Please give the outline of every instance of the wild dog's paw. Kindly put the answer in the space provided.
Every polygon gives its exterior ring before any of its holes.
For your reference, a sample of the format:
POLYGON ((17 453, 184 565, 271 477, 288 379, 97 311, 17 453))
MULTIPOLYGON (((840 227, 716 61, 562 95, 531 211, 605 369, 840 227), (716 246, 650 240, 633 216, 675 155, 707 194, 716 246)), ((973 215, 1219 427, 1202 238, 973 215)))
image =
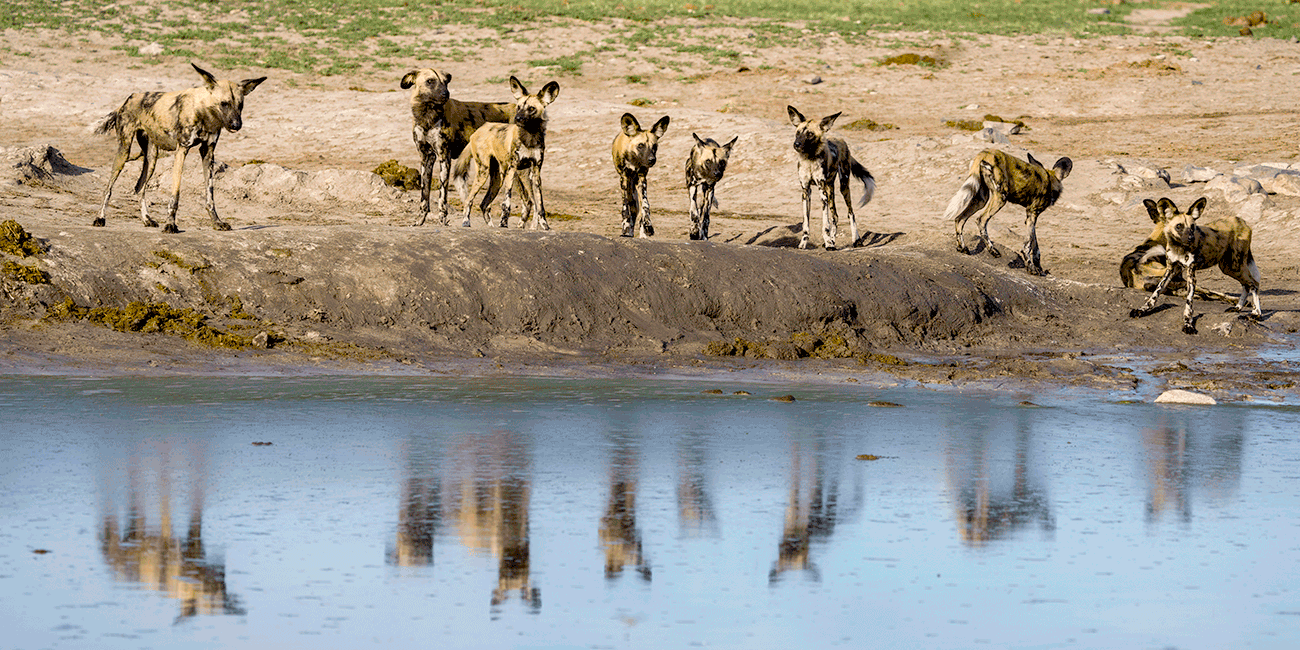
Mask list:
POLYGON ((144 227, 158 227, 159 224, 155 221, 149 218, 142 219, 144 227))
POLYGON ((1130 318, 1138 318, 1144 316, 1146 313, 1145 309, 1135 308, 1130 310, 1129 315, 1130 318))
POLYGON ((162 232, 168 234, 175 234, 179 233, 179 229, 177 227, 174 223, 170 223, 162 228, 162 232))
POLYGON ((231 226, 226 222, 219 221, 213 223, 214 230, 221 231, 231 231, 231 226))
MULTIPOLYGON (((991 256, 995 258, 1000 258, 1002 254, 1000 250, 995 246, 989 242, 988 247, 988 251, 991 256)), ((1018 260, 1021 266, 1016 266, 1012 268, 1021 268, 1023 265, 1023 260, 1018 260)), ((1013 260, 1013 265, 1015 262, 1013 260)))
POLYGON ((1189 322, 1185 322, 1181 329, 1184 334, 1193 335, 1197 334, 1198 332, 1194 324, 1189 322))
POLYGON ((106 226, 106 222, 104 218, 100 217, 93 220, 91 225, 94 227, 102 227, 106 226))

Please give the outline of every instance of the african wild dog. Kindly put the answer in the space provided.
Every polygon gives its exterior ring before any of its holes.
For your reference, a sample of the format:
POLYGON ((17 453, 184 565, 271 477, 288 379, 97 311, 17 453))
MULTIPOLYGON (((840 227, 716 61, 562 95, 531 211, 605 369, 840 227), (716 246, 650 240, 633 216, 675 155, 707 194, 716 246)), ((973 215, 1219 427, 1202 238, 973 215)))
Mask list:
POLYGON ((1059 158, 1050 171, 1029 154, 1027 163, 999 150, 987 149, 977 155, 971 164, 968 176, 956 195, 950 200, 944 218, 954 220, 958 252, 971 253, 964 243, 963 230, 966 221, 982 209, 977 221, 981 235, 992 256, 1000 257, 1001 253, 988 237, 987 226, 992 217, 1008 202, 1025 207, 1029 234, 1020 258, 1028 272, 1034 275, 1043 275, 1036 232, 1036 225, 1039 215, 1058 200, 1062 192, 1062 182, 1072 170, 1072 161, 1067 157, 1059 158))
MULTIPOLYGON (((474 131, 487 122, 508 123, 513 117, 515 104, 510 102, 494 103, 464 102, 451 98, 447 87, 452 74, 426 68, 408 72, 401 79, 400 88, 411 89, 410 101, 413 119, 413 138, 421 155, 421 201, 420 214, 413 226, 424 225, 430 210, 430 196, 433 170, 436 164, 439 172, 438 216, 442 225, 448 225, 447 195, 453 161, 460 157, 474 131)), ((464 200, 465 179, 459 176, 455 180, 460 194, 464 200)))
MULTIPOLYGON (((1120 267, 1120 277, 1124 286, 1130 288, 1139 287, 1146 291, 1152 291, 1159 284, 1168 268, 1164 227, 1156 202, 1147 202, 1146 207, 1148 215, 1155 224, 1154 229, 1146 239, 1123 258, 1120 267)), ((1177 268, 1164 290, 1166 295, 1172 295, 1186 287, 1181 268, 1177 268)), ((1198 287, 1195 291, 1200 298, 1233 302, 1237 299, 1220 292, 1198 287)))
POLYGON ((809 245, 811 198, 811 186, 816 184, 821 193, 823 241, 826 250, 836 250, 837 218, 834 194, 837 176, 850 221, 852 240, 849 247, 856 246, 859 238, 849 182, 851 176, 863 182, 864 192, 858 203, 859 208, 864 206, 873 198, 876 183, 872 174, 851 155, 847 144, 843 138, 825 133, 842 113, 836 113, 817 120, 806 119, 794 106, 787 106, 789 120, 796 128, 793 146, 799 156, 798 165, 803 203, 803 228, 799 249, 807 249, 809 245))
POLYGON ((689 239, 694 240, 707 240, 709 236, 710 212, 712 207, 716 206, 715 187, 724 175, 728 159, 737 138, 733 137, 727 144, 721 145, 711 139, 701 139, 698 135, 693 133, 695 142, 685 166, 685 174, 690 197, 690 214, 692 222, 689 239))
POLYGON ((1195 272, 1217 265, 1224 274, 1240 282, 1243 289, 1236 304, 1227 311, 1243 311, 1249 300, 1253 302, 1252 316, 1258 317, 1262 315, 1258 292, 1260 277, 1250 247, 1252 230, 1244 221, 1234 216, 1222 218, 1204 226, 1195 223, 1204 211, 1207 201, 1205 197, 1200 197, 1183 214, 1169 198, 1162 198, 1158 202, 1147 199, 1143 201, 1149 212, 1157 216, 1163 228, 1168 267, 1161 281, 1141 308, 1130 310, 1130 318, 1145 316, 1153 311, 1160 296, 1180 266, 1188 287, 1184 310, 1182 331, 1188 334, 1196 334, 1193 312, 1193 299, 1195 292, 1195 272))
POLYGON ((545 109, 558 97, 559 85, 554 81, 548 82, 537 94, 530 94, 525 86, 512 75, 508 83, 516 100, 513 120, 508 124, 484 124, 470 138, 466 154, 456 160, 457 176, 463 175, 462 167, 467 166, 471 157, 477 166, 477 177, 466 198, 463 226, 469 227, 474 197, 487 181, 491 180, 480 206, 485 223, 490 223, 488 212, 489 206, 503 185, 506 189, 501 207, 500 227, 507 227, 512 190, 518 185, 525 206, 521 218, 521 228, 533 217, 533 227, 549 230, 542 196, 541 173, 544 156, 547 118, 545 109))
POLYGON ((655 165, 658 142, 668 127, 670 120, 669 116, 663 116, 648 130, 642 130, 638 121, 631 113, 624 113, 621 119, 621 130, 612 143, 613 161, 620 179, 622 194, 622 237, 632 237, 635 223, 640 223, 640 237, 654 236, 647 193, 647 173, 655 165))
POLYGON ((190 63, 204 81, 203 86, 180 91, 134 93, 115 111, 106 116, 94 131, 99 134, 115 131, 119 146, 105 192, 99 217, 92 222, 92 226, 104 226, 113 185, 127 161, 143 158, 141 173, 135 185, 135 192, 141 195, 140 213, 145 227, 158 226, 148 215, 145 187, 155 168, 159 151, 176 151, 172 177, 172 197, 167 224, 161 229, 166 233, 178 233, 176 222, 184 161, 191 148, 198 146, 207 179, 206 202, 207 211, 216 230, 229 230, 230 226, 219 219, 215 207, 213 182, 214 178, 215 148, 223 128, 232 132, 241 130, 244 97, 255 89, 266 77, 239 81, 217 80, 212 74, 190 63), (139 152, 132 154, 133 143, 139 146, 139 152))

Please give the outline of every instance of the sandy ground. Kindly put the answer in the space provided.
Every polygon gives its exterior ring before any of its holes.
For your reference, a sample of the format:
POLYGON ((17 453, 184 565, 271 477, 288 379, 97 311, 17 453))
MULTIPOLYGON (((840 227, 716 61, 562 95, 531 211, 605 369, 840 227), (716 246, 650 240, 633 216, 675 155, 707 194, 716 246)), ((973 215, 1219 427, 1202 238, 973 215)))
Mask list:
MULTIPOLYGON (((666 69, 631 57, 590 61, 578 76, 519 65, 524 45, 509 43, 469 63, 400 62, 390 76, 314 77, 259 69, 215 71, 228 78, 271 76, 246 101, 243 131, 222 137, 216 204, 234 231, 213 232, 202 209, 198 164, 188 166, 177 236, 142 227, 128 181, 119 181, 106 228, 91 228, 116 143, 90 128, 133 91, 189 88, 198 79, 183 61, 145 66, 102 43, 73 43, 37 34, 8 33, 5 40, 33 55, 0 59, 0 209, 48 246, 46 255, 21 261, 48 270, 54 284, 36 287, 5 278, 0 369, 12 372, 491 372, 714 375, 991 386, 1065 385, 1148 395, 1170 386, 1191 387, 1225 399, 1294 400, 1299 393, 1291 362, 1299 324, 1300 197, 1283 188, 1248 195, 1225 184, 1183 180, 1188 165, 1230 175, 1260 164, 1300 169, 1300 47, 1271 39, 1192 40, 1158 34, 1078 40, 1067 36, 947 38, 931 34, 883 34, 864 45, 811 35, 803 46, 745 50, 738 68, 666 69), (386 187, 367 171, 390 158, 415 168, 408 97, 396 87, 405 70, 428 65, 453 73, 452 93, 462 99, 507 101, 507 84, 487 81, 517 75, 534 89, 555 78, 562 92, 551 108, 545 176, 551 233, 487 228, 409 227, 417 214, 418 194, 386 187), (1224 303, 1197 301, 1199 335, 1179 333, 1180 305, 1134 321, 1127 315, 1146 295, 1118 284, 1118 263, 1152 228, 1140 201, 1168 196, 1181 206, 1206 195, 1210 216, 1236 214, 1253 226, 1265 317, 1256 323, 1223 313, 1224 303), (1067 155, 1075 162, 1061 199, 1038 223, 1046 277, 1032 277, 985 253, 961 256, 941 215, 975 154, 990 145, 1049 163, 1067 155), (832 252, 792 249, 801 213, 787 104, 812 117, 843 111, 836 128, 878 180, 876 199, 857 213, 866 246, 832 252), (44 322, 45 307, 67 296, 84 307, 154 300, 208 311, 217 325, 270 332, 270 350, 214 351, 163 335, 123 334, 90 324, 44 322), (618 188, 608 149, 625 111, 647 124, 665 114, 672 117, 649 186, 658 234, 650 240, 619 238, 618 188), (690 242, 683 168, 693 133, 723 141, 738 136, 708 243, 690 242), (704 355, 708 344, 740 338, 768 343, 766 356, 792 356, 789 344, 800 333, 848 343, 853 358, 784 360, 704 355), (997 145, 942 123, 991 114, 1025 121, 1029 129, 997 145), (900 51, 935 56, 941 67, 875 65, 900 51), (233 321, 216 305, 237 294, 252 321, 233 321), (863 117, 898 127, 887 131, 847 130, 863 117)), ((993 219, 992 238, 1006 251, 1018 250, 1025 235, 1020 209, 1011 205, 993 219)), ((552 30, 555 44, 598 41, 610 26, 575 25, 552 30)), ((1236 295, 1238 284, 1214 270, 1200 273, 1201 285, 1236 295)), ((711 35, 744 43, 748 29, 738 24, 711 35)), ((157 187, 149 190, 155 216, 166 207, 157 187)))

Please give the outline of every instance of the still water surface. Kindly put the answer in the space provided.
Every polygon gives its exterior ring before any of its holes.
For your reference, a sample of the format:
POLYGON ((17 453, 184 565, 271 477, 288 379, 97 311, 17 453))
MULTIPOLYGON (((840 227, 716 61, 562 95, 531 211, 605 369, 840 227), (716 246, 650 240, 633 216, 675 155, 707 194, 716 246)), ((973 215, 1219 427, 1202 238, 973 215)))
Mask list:
POLYGON ((1170 407, 1071 397, 1035 398, 1042 408, 1020 406, 1021 397, 842 387, 721 386, 727 395, 705 395, 699 382, 365 378, 132 378, 0 377, 0 645, 6 648, 832 648, 1300 648, 1300 410, 1261 406, 1170 407), (792 391, 795 404, 767 399, 792 391), (880 398, 904 407, 873 408, 880 398))

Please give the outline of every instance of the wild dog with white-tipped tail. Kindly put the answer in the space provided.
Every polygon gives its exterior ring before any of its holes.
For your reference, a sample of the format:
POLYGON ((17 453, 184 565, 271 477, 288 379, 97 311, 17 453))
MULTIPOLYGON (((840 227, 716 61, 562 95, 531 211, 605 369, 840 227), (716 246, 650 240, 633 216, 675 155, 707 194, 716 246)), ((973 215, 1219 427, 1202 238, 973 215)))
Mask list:
POLYGON ((849 182, 852 176, 863 183, 863 193, 858 202, 858 207, 864 207, 873 197, 877 184, 871 173, 851 155, 848 145, 843 138, 826 133, 841 114, 837 113, 816 120, 806 119, 794 106, 787 106, 789 120, 796 128, 793 146, 798 155, 798 170, 802 192, 803 208, 803 228, 799 249, 807 249, 809 245, 811 190, 814 184, 821 190, 823 245, 826 250, 836 250, 837 220, 834 194, 837 177, 850 221, 852 240, 849 247, 858 245, 859 236, 849 182))

